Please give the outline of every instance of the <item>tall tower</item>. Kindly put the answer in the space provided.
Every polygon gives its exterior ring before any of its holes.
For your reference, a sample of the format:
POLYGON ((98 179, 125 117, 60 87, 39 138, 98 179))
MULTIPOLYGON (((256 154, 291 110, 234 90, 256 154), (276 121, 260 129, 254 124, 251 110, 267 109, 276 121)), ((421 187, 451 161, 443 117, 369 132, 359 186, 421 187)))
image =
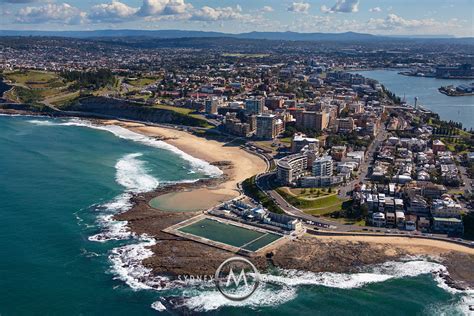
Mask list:
POLYGON ((414 105, 415 111, 417 109, 418 99, 418 97, 415 97, 415 101, 414 105))

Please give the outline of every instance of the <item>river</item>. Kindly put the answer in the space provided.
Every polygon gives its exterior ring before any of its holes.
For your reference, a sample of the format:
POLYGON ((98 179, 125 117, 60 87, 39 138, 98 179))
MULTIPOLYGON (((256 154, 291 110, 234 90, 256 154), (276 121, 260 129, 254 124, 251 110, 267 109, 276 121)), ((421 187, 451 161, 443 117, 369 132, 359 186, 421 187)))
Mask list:
POLYGON ((405 98, 409 104, 414 104, 414 98, 418 96, 418 104, 440 115, 441 119, 448 121, 451 120, 462 123, 466 129, 474 128, 474 96, 463 96, 453 97, 447 96, 439 92, 438 88, 442 86, 452 85, 456 86, 472 82, 473 80, 442 79, 423 77, 416 77, 406 76, 398 74, 399 70, 372 70, 370 71, 358 71, 358 73, 368 78, 374 79, 378 81, 391 91, 401 98, 405 98))

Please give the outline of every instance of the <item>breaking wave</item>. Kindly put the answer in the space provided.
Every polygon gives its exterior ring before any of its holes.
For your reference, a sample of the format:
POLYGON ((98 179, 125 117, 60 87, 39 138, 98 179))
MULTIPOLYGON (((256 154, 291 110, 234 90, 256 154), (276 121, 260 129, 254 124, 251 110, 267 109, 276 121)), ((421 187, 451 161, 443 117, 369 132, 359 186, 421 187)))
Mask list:
POLYGON ((131 192, 136 193, 148 192, 158 187, 159 183, 157 179, 152 176, 148 174, 143 161, 136 159, 143 155, 140 153, 135 153, 133 154, 129 154, 125 156, 117 162, 115 166, 117 171, 116 176, 116 181, 121 185, 131 192))

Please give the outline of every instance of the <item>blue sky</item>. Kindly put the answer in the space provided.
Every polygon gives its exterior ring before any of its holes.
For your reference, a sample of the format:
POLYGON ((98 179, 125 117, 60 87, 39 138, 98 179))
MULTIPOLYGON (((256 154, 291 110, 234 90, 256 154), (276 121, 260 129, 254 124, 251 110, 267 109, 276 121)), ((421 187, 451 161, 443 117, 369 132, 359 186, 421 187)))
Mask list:
POLYGON ((142 29, 168 29, 209 30, 235 33, 253 31, 341 32, 351 31, 377 34, 420 35, 437 34, 463 36, 473 36, 474 0, 244 0, 65 0, 0 0, 0 29, 59 30, 121 29, 125 28, 142 29))

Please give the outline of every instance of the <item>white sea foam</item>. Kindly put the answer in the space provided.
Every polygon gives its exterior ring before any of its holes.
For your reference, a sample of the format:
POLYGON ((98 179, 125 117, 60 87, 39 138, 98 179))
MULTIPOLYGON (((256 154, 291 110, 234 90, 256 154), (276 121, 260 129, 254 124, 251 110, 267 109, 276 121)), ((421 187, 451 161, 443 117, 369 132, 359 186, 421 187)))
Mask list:
POLYGON ((159 290, 165 289, 171 284, 168 278, 163 276, 153 276, 151 269, 145 267, 142 263, 143 260, 153 255, 153 252, 148 248, 156 244, 156 240, 145 235, 141 235, 138 239, 139 243, 119 247, 112 250, 109 258, 112 263, 112 272, 116 275, 115 279, 118 279, 124 282, 134 290, 152 289, 159 290))
POLYGON ((470 290, 471 291, 458 291, 463 293, 459 297, 459 293, 456 300, 446 303, 438 303, 427 306, 423 313, 424 315, 437 316, 453 316, 457 315, 462 316, 470 316, 474 315, 474 311, 470 310, 470 306, 474 306, 474 291, 470 290))
POLYGON ((153 308, 153 309, 161 312, 166 310, 166 307, 161 303, 163 302, 157 301, 155 302, 150 306, 153 308))
POLYGON ((29 120, 28 122, 36 125, 45 126, 53 126, 58 125, 58 124, 51 121, 45 120, 29 120))
POLYGON ((132 196, 131 192, 126 192, 114 198, 112 201, 96 206, 94 209, 101 213, 97 218, 97 224, 101 227, 101 232, 88 238, 91 241, 99 242, 103 243, 112 240, 126 240, 136 236, 129 230, 127 221, 117 221, 113 219, 114 215, 122 213, 126 211, 132 207, 130 200, 132 196))
POLYGON ((100 215, 97 220, 98 223, 101 228, 101 232, 88 238, 91 241, 99 242, 103 243, 112 240, 127 240, 132 238, 136 235, 129 229, 126 221, 117 221, 113 219, 113 215, 109 214, 107 215, 100 215))
POLYGON ((148 192, 156 188, 159 184, 158 180, 149 174, 146 169, 143 161, 136 159, 143 155, 140 153, 135 153, 133 154, 129 154, 125 156, 117 162, 115 166, 117 171, 116 174, 116 178, 117 182, 131 192, 136 193, 148 192))
POLYGON ((198 172, 214 177, 222 175, 222 171, 218 167, 214 166, 203 160, 194 157, 184 152, 176 147, 159 140, 134 132, 120 126, 110 125, 105 126, 93 125, 90 121, 77 119, 71 119, 65 122, 56 122, 45 120, 30 120, 29 122, 37 125, 50 126, 56 125, 57 126, 78 126, 92 128, 109 132, 120 138, 137 142, 149 146, 170 151, 176 154, 190 163, 193 169, 198 172))
MULTIPOLYGON (((187 308, 194 311, 202 312, 215 310, 225 306, 242 307, 248 307, 252 308, 268 306, 276 306, 292 300, 297 296, 297 290, 293 287, 284 287, 280 289, 264 288, 259 288, 254 294, 244 301, 233 301, 226 298, 217 290, 209 291, 201 291, 196 295, 185 300, 183 305, 187 308)), ((186 292, 182 295, 186 296, 186 292)))
POLYGON ((131 208, 132 204, 130 200, 132 196, 133 195, 127 192, 118 196, 109 202, 100 205, 95 209, 102 211, 106 211, 112 213, 118 213, 123 212, 131 208))
POLYGON ((221 295, 218 291, 205 291, 198 294, 185 300, 184 305, 191 310, 200 311, 208 311, 217 309, 226 306, 245 306, 249 307, 274 306, 288 302, 296 297, 296 290, 298 286, 311 285, 345 289, 359 288, 374 283, 378 283, 397 278, 412 277, 424 274, 447 271, 443 265, 437 263, 421 260, 416 261, 396 262, 389 262, 379 265, 373 266, 368 272, 348 274, 344 273, 316 273, 293 270, 288 270, 280 269, 276 271, 278 275, 270 274, 261 274, 262 283, 259 288, 249 299, 241 302, 236 302, 228 300, 221 295))

